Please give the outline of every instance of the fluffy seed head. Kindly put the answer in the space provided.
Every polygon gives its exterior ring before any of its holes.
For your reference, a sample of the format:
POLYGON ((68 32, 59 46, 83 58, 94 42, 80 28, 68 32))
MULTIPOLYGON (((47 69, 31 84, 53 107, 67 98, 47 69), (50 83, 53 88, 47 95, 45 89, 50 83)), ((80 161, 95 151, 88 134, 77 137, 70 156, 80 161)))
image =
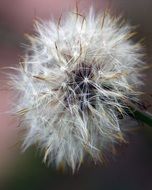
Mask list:
POLYGON ((123 141, 123 135, 120 126, 120 120, 125 114, 125 101, 135 99, 137 95, 137 88, 140 83, 138 68, 142 66, 141 55, 141 48, 139 44, 134 44, 130 38, 133 35, 131 26, 121 23, 120 18, 113 19, 108 13, 95 14, 92 8, 89 13, 84 16, 78 13, 70 13, 66 16, 60 18, 58 22, 48 21, 36 22, 35 27, 36 32, 34 36, 28 36, 30 43, 26 49, 26 53, 23 61, 18 69, 18 74, 12 77, 12 86, 19 92, 19 96, 16 107, 17 113, 22 116, 22 126, 27 130, 23 145, 24 149, 28 148, 31 144, 36 144, 45 151, 44 160, 49 162, 53 162, 58 166, 62 164, 71 166, 73 170, 80 165, 84 157, 90 155, 96 161, 101 159, 104 151, 110 146, 117 142, 123 141))

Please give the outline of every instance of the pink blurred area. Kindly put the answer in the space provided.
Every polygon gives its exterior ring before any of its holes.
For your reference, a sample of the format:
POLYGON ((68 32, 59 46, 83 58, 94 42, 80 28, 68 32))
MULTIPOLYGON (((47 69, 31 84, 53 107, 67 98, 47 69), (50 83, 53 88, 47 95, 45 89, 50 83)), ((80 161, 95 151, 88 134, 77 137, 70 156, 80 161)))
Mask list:
MULTIPOLYGON (((0 46, 0 171, 4 170, 1 169, 6 165, 11 164, 11 161, 13 161, 15 146, 15 145, 17 141, 17 127, 18 123, 16 118, 9 113, 11 109, 11 105, 13 101, 13 94, 11 90, 9 90, 7 83, 8 83, 7 79, 7 75, 8 69, 5 68, 15 64, 18 60, 18 55, 19 53, 17 49, 15 48, 10 47, 6 47, 3 45, 4 46, 0 46)), ((1 176, 1 172, 0 172, 0 176, 1 176)))
MULTIPOLYGON (((12 29, 18 33, 22 34, 24 32, 28 32, 26 31, 31 30, 32 20, 38 17, 39 18, 48 19, 51 17, 58 17, 63 12, 70 9, 70 10, 75 8, 76 6, 76 0, 42 0, 13 0, 13 2, 10 2, 10 0, 1 0, 0 3, 0 15, 4 23, 2 24, 8 24, 12 29)), ((77 0, 77 3, 80 9, 84 9, 92 5, 97 9, 102 7, 104 3, 102 2, 104 1, 96 0, 77 0)))

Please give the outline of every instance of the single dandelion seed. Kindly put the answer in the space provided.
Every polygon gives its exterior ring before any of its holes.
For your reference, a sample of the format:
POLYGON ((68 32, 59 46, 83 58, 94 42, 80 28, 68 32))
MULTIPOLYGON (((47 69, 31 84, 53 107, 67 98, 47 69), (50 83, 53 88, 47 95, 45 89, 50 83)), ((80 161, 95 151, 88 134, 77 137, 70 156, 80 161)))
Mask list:
POLYGON ((138 88, 141 83, 140 79, 139 68, 142 68, 142 48, 138 43, 134 44, 130 38, 132 35, 132 27, 127 24, 121 24, 121 18, 112 18, 109 13, 95 14, 92 8, 86 16, 76 13, 70 13, 65 16, 61 16, 58 22, 48 21, 35 22, 35 36, 28 36, 30 44, 26 49, 26 53, 16 75, 12 76, 11 80, 11 84, 18 93, 17 103, 15 106, 15 111, 22 119, 22 123, 21 127, 26 129, 26 133, 23 145, 23 150, 27 149, 30 145, 37 144, 41 149, 45 151, 44 157, 44 161, 53 162, 57 167, 63 165, 72 167, 73 171, 79 167, 84 158, 91 156, 94 161, 102 160, 105 150, 117 143, 125 141, 123 132, 120 127, 120 121, 125 117, 127 108, 126 101, 138 101, 138 88))

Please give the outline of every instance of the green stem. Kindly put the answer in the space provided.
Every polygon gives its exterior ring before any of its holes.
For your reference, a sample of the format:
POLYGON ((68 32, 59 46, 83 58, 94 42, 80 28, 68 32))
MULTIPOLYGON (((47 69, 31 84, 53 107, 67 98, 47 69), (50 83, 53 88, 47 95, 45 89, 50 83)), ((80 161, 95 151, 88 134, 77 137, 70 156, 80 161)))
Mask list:
POLYGON ((129 115, 136 119, 137 120, 138 120, 152 127, 152 115, 150 113, 141 111, 141 110, 135 108, 130 106, 130 109, 127 111, 129 111, 129 115))

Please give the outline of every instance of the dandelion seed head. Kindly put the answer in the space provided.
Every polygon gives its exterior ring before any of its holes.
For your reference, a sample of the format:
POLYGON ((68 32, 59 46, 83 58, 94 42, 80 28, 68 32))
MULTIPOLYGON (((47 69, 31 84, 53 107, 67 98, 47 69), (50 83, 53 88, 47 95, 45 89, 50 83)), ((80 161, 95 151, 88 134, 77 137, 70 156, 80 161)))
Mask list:
POLYGON ((23 121, 21 126, 27 130, 22 148, 26 149, 33 144, 37 144, 44 152, 44 161, 53 162, 57 166, 63 164, 72 167, 73 171, 79 166, 85 157, 90 155, 94 161, 102 160, 102 156, 105 150, 111 145, 123 141, 123 133, 120 127, 120 116, 125 116, 125 100, 138 99, 137 89, 141 83, 139 69, 143 65, 142 58, 142 50, 141 46, 130 39, 132 32, 132 27, 127 24, 122 24, 120 18, 113 19, 108 13, 95 14, 92 8, 85 16, 78 14, 70 13, 66 16, 61 18, 60 22, 46 21, 36 22, 35 27, 35 36, 28 36, 30 43, 26 48, 26 52, 22 63, 18 70, 18 74, 12 77, 11 81, 14 88, 18 93, 17 105, 15 105, 16 111, 21 117, 23 121))

